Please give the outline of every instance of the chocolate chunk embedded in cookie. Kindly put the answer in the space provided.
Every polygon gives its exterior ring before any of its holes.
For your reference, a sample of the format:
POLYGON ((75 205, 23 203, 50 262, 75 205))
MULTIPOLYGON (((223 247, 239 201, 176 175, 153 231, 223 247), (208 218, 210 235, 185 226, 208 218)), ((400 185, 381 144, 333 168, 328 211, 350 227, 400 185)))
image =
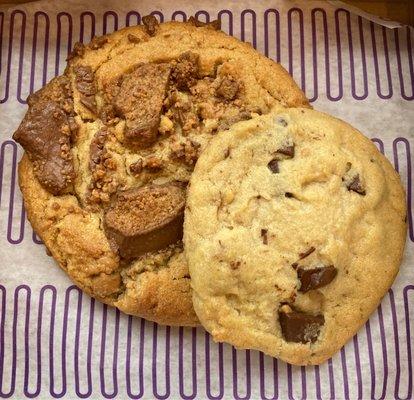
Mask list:
POLYGON ((144 317, 157 322, 174 325, 197 325, 198 321, 193 309, 188 271, 181 240, 186 187, 197 159, 209 141, 221 128, 228 129, 239 120, 251 118, 258 113, 265 114, 276 105, 307 106, 308 102, 296 84, 282 67, 261 55, 250 46, 220 31, 218 22, 205 24, 193 19, 187 23, 159 23, 154 16, 142 18, 143 25, 131 27, 94 39, 87 45, 76 44, 70 56, 65 74, 31 97, 27 114, 15 137, 24 147, 28 156, 21 161, 20 182, 29 219, 55 258, 77 285, 94 297, 127 313, 144 317))
POLYGON ((194 307, 200 321, 216 341, 228 342, 238 347, 256 349, 294 364, 318 364, 329 358, 345 344, 367 320, 391 285, 399 269, 406 236, 405 195, 398 175, 389 162, 368 139, 346 123, 316 111, 290 108, 276 110, 272 113, 236 124, 213 139, 200 156, 190 181, 184 225, 184 244, 192 282, 194 307))

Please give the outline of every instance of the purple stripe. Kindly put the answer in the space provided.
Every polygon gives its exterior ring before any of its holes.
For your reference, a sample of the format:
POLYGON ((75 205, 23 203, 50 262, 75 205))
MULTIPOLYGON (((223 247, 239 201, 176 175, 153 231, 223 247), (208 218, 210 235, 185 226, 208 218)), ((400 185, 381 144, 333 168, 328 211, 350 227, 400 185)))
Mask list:
MULTIPOLYGON (((218 400, 223 398, 224 394, 224 379, 223 356, 223 344, 221 343, 218 344, 218 359, 219 357, 218 364, 219 392, 217 395, 212 395, 211 390, 211 380, 210 376, 211 372, 210 351, 210 336, 206 331, 205 336, 205 355, 206 387, 206 391, 207 397, 211 400, 218 400)), ((218 371, 214 367, 213 371, 218 371)))
POLYGON ((60 62, 61 41, 62 31, 62 23, 61 21, 62 17, 66 17, 68 21, 68 32, 67 53, 64 58, 66 59, 67 55, 69 55, 70 51, 72 47, 72 31, 73 29, 72 16, 66 12, 61 12, 57 14, 57 26, 56 45, 56 49, 55 72, 55 76, 57 76, 61 73, 59 72, 60 62))
POLYGON ((266 391, 265 378, 264 359, 264 355, 261 351, 259 354, 259 372, 260 386, 260 390, 261 398, 265 400, 274 400, 278 399, 279 394, 278 379, 278 363, 277 359, 273 358, 272 357, 273 365, 273 397, 266 397, 265 393, 266 391))
POLYGON ((36 66, 37 45, 39 25, 40 16, 44 17, 45 24, 44 41, 43 55, 42 80, 42 86, 46 85, 47 73, 48 50, 49 48, 49 37, 50 23, 48 15, 43 12, 39 11, 35 13, 34 22, 33 35, 32 58, 31 65, 30 84, 29 89, 30 93, 34 93, 34 86, 36 66))
POLYGON ((246 386, 246 396, 240 396, 238 387, 239 387, 238 379, 238 375, 237 350, 232 346, 232 366, 233 374, 232 372, 233 384, 233 397, 238 400, 245 400, 250 399, 251 395, 251 379, 250 356, 250 350, 245 350, 246 358, 245 366, 246 370, 245 378, 246 386))
POLYGON ((327 95, 328 99, 332 101, 336 101, 340 100, 343 96, 343 83, 342 78, 343 80, 342 69, 342 62, 341 43, 339 23, 339 12, 347 10, 341 9, 337 9, 335 12, 335 30, 336 36, 337 58, 338 84, 339 93, 337 97, 333 97, 331 94, 330 80, 328 80, 327 95))
POLYGON ((228 18, 228 34, 233 36, 233 13, 229 10, 223 9, 225 10, 221 10, 218 14, 218 18, 221 22, 223 26, 224 17, 223 19, 223 17, 225 14, 228 18))
POLYGON ((280 49, 280 18, 279 11, 275 9, 267 9, 264 14, 264 47, 265 55, 269 58, 269 15, 274 13, 275 17, 275 50, 276 56, 275 61, 280 63, 281 52, 280 49))
POLYGON ((154 17, 158 17, 157 18, 160 23, 164 22, 164 16, 162 12, 158 11, 155 11, 151 12, 151 15, 156 16, 154 17))
POLYGON ((95 35, 95 16, 92 12, 88 11, 84 11, 80 16, 80 27, 79 40, 81 43, 85 43, 85 25, 90 26, 91 30, 91 36, 90 34, 91 40, 95 35), (84 22, 86 21, 86 17, 90 17, 90 22, 88 23, 84 22))
POLYGON ((315 377, 315 384, 316 398, 317 400, 321 400, 322 399, 321 394, 321 388, 320 373, 320 369, 319 365, 315 365, 314 367, 315 377))
POLYGON ((403 293, 404 303, 405 319, 407 342, 407 348, 408 370, 408 382, 407 395, 406 399, 411 399, 413 394, 413 369, 412 365, 413 359, 413 355, 411 349, 412 341, 411 339, 410 320, 409 304, 410 304, 413 305, 413 301, 409 303, 408 298, 408 290, 414 291, 414 285, 409 285, 404 288, 403 293))
MULTIPOLYGON (((2 293, 2 306, 1 310, 0 341, 0 381, 0 394, 2 398, 8 398, 12 396, 14 392, 15 388, 16 362, 16 341, 15 339, 16 329, 13 329, 13 348, 12 355, 11 376, 10 389, 7 393, 3 391, 4 366, 5 350, 5 335, 4 337, 6 313, 5 315, 6 307, 6 290, 4 286, 0 285, 0 289, 2 293)), ((14 304, 14 311, 13 328, 15 325, 15 321, 17 317, 17 312, 16 297, 15 295, 14 304)))
POLYGON ((118 30, 118 14, 114 11, 106 11, 103 15, 103 34, 111 33, 118 30), (108 30, 108 21, 110 16, 113 17, 113 23, 114 29, 110 30, 108 30))
POLYGON ((143 363, 144 358, 145 328, 145 319, 141 319, 140 325, 139 344, 140 342, 139 349, 139 373, 138 377, 139 381, 139 390, 138 394, 133 394, 131 386, 131 349, 132 323, 133 317, 132 316, 128 316, 127 344, 126 363, 126 383, 127 393, 130 398, 135 399, 139 399, 143 396, 144 392, 143 363))
MULTIPOLYGON (((88 343, 87 358, 87 380, 88 388, 86 393, 82 393, 80 389, 79 374, 79 359, 80 339, 80 335, 82 312, 82 303, 83 293, 80 293, 78 299, 76 318, 75 340, 74 353, 74 365, 75 385, 75 389, 76 395, 80 398, 86 398, 90 396, 92 392, 91 378, 90 363, 90 358, 91 356, 90 351, 91 343, 93 332, 93 324, 89 325, 88 343)), ((91 301, 91 313, 90 318, 93 317, 93 312, 94 302, 91 301)))
POLYGON ((413 215, 412 204, 412 164, 411 166, 412 159, 410 146, 410 142, 406 139, 402 137, 397 137, 393 142, 393 149, 395 168, 398 173, 400 169, 399 164, 399 160, 398 145, 401 141, 405 146, 407 173, 407 209, 408 228, 410 240, 414 241, 413 215))
POLYGON ((358 336, 356 333, 354 337, 353 336, 353 340, 355 359, 356 375, 357 379, 358 399, 362 399, 363 397, 362 376, 361 367, 361 363, 360 359, 359 350, 358 336))
POLYGON ((354 98, 357 100, 361 100, 365 99, 368 95, 367 80, 367 76, 365 55, 365 51, 363 35, 362 22, 362 18, 358 16, 358 25, 359 29, 360 45, 362 64, 363 85, 364 91, 362 95, 357 95, 356 90, 355 70, 354 51, 352 39, 352 32, 350 19, 350 15, 348 12, 346 15, 347 26, 348 40, 348 46, 350 58, 351 85, 353 99, 354 98))
POLYGON ((180 326, 179 331, 179 367, 178 371, 179 385, 179 389, 181 398, 188 400, 189 399, 194 399, 197 394, 197 382, 196 343, 196 336, 197 332, 196 328, 192 328, 192 351, 191 355, 192 363, 192 370, 191 374, 192 380, 192 392, 189 396, 184 393, 184 332, 184 328, 180 326))
POLYGON ((141 23, 141 17, 139 13, 135 11, 129 11, 126 16, 126 26, 131 26, 140 25, 141 23), (131 23, 132 16, 136 18, 136 22, 135 23, 131 23))
POLYGON ((411 36, 408 29, 407 32, 407 45, 409 62, 410 74, 411 81, 410 82, 410 87, 413 95, 407 95, 405 91, 404 82, 404 76, 402 70, 401 55, 400 51, 399 36, 398 29, 394 29, 394 33, 396 49, 396 54, 398 70, 399 82, 400 82, 401 94, 402 98, 406 100, 414 100, 414 77, 412 55, 411 36))
POLYGON ((346 352, 345 347, 343 347, 340 352, 341 357, 341 361, 343 377, 344 394, 344 398, 347 399, 349 399, 349 390, 348 375, 347 371, 346 352))
POLYGON ((166 399, 170 396, 170 328, 168 325, 166 328, 165 357, 165 394, 159 394, 157 387, 158 383, 157 378, 157 359, 158 337, 157 333, 158 329, 158 324, 154 323, 153 326, 153 348, 152 371, 152 379, 153 393, 156 398, 161 400, 166 399))
POLYGON ((256 49, 257 45, 257 41, 256 22, 256 13, 251 9, 246 9, 241 12, 241 40, 245 42, 245 32, 246 32, 245 28, 246 24, 245 19, 246 19, 246 15, 250 15, 252 20, 251 30, 252 32, 252 46, 256 49))
POLYGON ((378 96, 383 99, 390 99, 393 95, 393 88, 391 75, 390 68, 387 39, 386 32, 384 26, 382 31, 383 35, 384 54, 385 58, 386 73, 388 84, 388 94, 381 94, 381 82, 384 78, 382 73, 381 75, 379 71, 379 66, 376 41, 375 28, 381 29, 371 21, 370 23, 372 42, 373 54, 375 73, 377 92, 378 96))
POLYGON ((176 10, 178 11, 173 12, 171 19, 174 21, 185 22, 187 20, 187 16, 185 12, 184 11, 176 10))
MULTIPOLYGON (((20 42, 20 46, 19 69, 19 73, 21 76, 21 64, 23 53, 22 53, 24 45, 24 37, 26 21, 26 15, 23 11, 19 10, 14 10, 10 16, 9 41, 8 54, 7 69, 5 83, 5 94, 4 98, 0 100, 0 104, 6 102, 9 96, 9 88, 11 72, 12 53, 13 47, 14 30, 15 16, 18 14, 22 15, 22 26, 20 42)), ((18 79, 21 83, 21 77, 18 77, 18 79)))
MULTIPOLYGON (((0 12, 0 77, 3 76, 2 71, 3 52, 3 37, 4 19, 4 13, 2 12, 0 12)), ((4 98, 4 100, 0 100, 0 103, 2 103, 8 99, 4 98)))
POLYGON ((305 68, 305 63, 304 36, 303 13, 301 9, 297 8, 292 8, 287 12, 288 26, 288 43, 289 65, 289 72, 293 77, 293 46, 292 41, 293 43, 292 36, 292 14, 297 12, 299 17, 299 26, 300 48, 300 54, 301 76, 301 88, 304 92, 306 88, 305 75, 306 75, 305 68))
POLYGON ((23 12, 18 10, 14 12, 21 14, 22 16, 22 24, 21 31, 20 44, 19 61, 17 85, 17 98, 18 102, 22 104, 26 104, 26 101, 21 96, 22 80, 23 74, 23 70, 24 48, 25 44, 26 24, 26 14, 23 12))
POLYGON ((373 138, 371 139, 373 143, 377 146, 378 150, 383 154, 384 154, 384 144, 382 140, 377 138, 373 138))
POLYGON ((327 362, 328 362, 329 381, 330 385, 330 399, 335 399, 335 384, 333 368, 333 362, 331 357, 327 362))
MULTIPOLYGON (((328 83, 330 78, 329 71, 329 51, 328 36, 327 19, 325 10, 320 8, 312 9, 311 15, 312 35, 312 44, 313 66, 314 93, 313 97, 308 100, 311 102, 315 101, 318 97, 318 58, 317 43, 316 14, 317 12, 322 14, 323 31, 324 39, 325 70, 326 87, 326 91, 328 94, 328 83)), ((320 26, 318 31, 321 31, 320 26)))

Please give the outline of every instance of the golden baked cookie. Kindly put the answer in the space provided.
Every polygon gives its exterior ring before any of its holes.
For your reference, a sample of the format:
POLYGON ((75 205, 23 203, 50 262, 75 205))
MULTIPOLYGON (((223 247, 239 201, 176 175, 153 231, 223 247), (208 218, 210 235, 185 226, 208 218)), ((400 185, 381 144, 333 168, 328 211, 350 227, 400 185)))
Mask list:
POLYGON ((200 157, 190 180, 184 224, 184 245, 192 283, 194 308, 202 324, 216 341, 228 342, 240 348, 256 349, 297 365, 318 364, 328 359, 346 343, 367 320, 391 285, 399 269, 406 237, 406 209, 404 192, 398 175, 389 162, 366 137, 349 125, 328 115, 308 109, 280 109, 282 110, 237 124, 213 139, 200 157))
POLYGON ((94 39, 88 46, 77 44, 70 56, 64 75, 55 79, 28 99, 29 109, 14 137, 24 148, 26 153, 19 166, 19 179, 29 219, 53 256, 78 286, 92 296, 125 312, 165 324, 178 325, 196 325, 198 321, 192 306, 188 270, 182 248, 182 227, 187 183, 199 154, 211 137, 240 120, 267 113, 274 105, 307 106, 306 98, 284 69, 279 65, 259 54, 251 47, 217 30, 217 22, 206 25, 192 18, 188 23, 165 23, 159 25, 154 17, 143 17, 144 25, 126 28, 112 34, 94 39))

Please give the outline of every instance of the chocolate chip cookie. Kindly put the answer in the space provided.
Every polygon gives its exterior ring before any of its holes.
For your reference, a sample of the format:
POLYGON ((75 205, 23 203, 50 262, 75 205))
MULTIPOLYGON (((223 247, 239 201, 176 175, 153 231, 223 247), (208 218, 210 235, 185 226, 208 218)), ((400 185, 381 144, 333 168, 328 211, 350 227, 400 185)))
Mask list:
POLYGON ((238 347, 256 349, 294 364, 318 364, 329 358, 345 344, 367 320, 391 285, 399 269, 406 237, 406 209, 404 192, 398 175, 387 160, 366 137, 344 122, 313 110, 299 108, 282 110, 234 125, 229 132, 221 133, 211 141, 199 159, 190 181, 185 215, 184 232, 185 253, 188 261, 193 290, 193 304, 200 321, 216 341, 226 341, 238 347))
POLYGON ((192 306, 188 269, 182 249, 182 228, 187 184, 198 156, 212 136, 220 130, 226 130, 238 121, 269 112, 274 105, 307 106, 306 98, 284 69, 279 65, 259 54, 251 46, 220 32, 217 20, 206 25, 192 18, 186 23, 158 23, 154 16, 143 17, 143 25, 127 28, 106 36, 94 38, 89 45, 77 44, 69 56, 66 71, 28 99, 29 109, 14 137, 26 150, 19 167, 19 178, 29 219, 53 256, 78 286, 92 296, 125 312, 162 323, 176 325, 196 325, 198 321, 192 306))

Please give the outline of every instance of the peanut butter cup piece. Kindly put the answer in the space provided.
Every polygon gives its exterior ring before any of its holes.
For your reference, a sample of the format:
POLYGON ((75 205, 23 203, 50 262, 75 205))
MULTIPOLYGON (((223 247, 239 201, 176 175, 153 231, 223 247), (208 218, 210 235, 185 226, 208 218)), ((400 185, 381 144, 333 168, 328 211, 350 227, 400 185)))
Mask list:
POLYGON ((33 164, 35 175, 44 188, 55 195, 65 193, 72 185, 75 175, 71 153, 71 138, 74 134, 77 127, 72 120, 73 110, 73 105, 70 95, 69 85, 66 76, 53 79, 46 87, 28 98, 29 109, 19 127, 12 137, 24 148, 33 164))
POLYGON ((146 63, 148 64, 140 64, 122 78, 118 92, 114 100, 115 111, 126 120, 125 140, 128 146, 143 148, 151 146, 156 141, 162 108, 170 77, 171 68, 169 64, 146 63))
POLYGON ((176 181, 161 185, 150 185, 139 188, 135 188, 120 192, 106 212, 104 218, 105 231, 108 238, 118 249, 121 257, 128 259, 135 258, 145 253, 160 250, 182 239, 185 201, 185 187, 176 181))
POLYGON ((279 321, 284 339, 289 342, 301 343, 305 344, 309 342, 315 342, 319 335, 321 327, 324 325, 325 320, 323 315, 314 315, 298 311, 293 309, 287 305, 283 305, 279 311, 279 321))

